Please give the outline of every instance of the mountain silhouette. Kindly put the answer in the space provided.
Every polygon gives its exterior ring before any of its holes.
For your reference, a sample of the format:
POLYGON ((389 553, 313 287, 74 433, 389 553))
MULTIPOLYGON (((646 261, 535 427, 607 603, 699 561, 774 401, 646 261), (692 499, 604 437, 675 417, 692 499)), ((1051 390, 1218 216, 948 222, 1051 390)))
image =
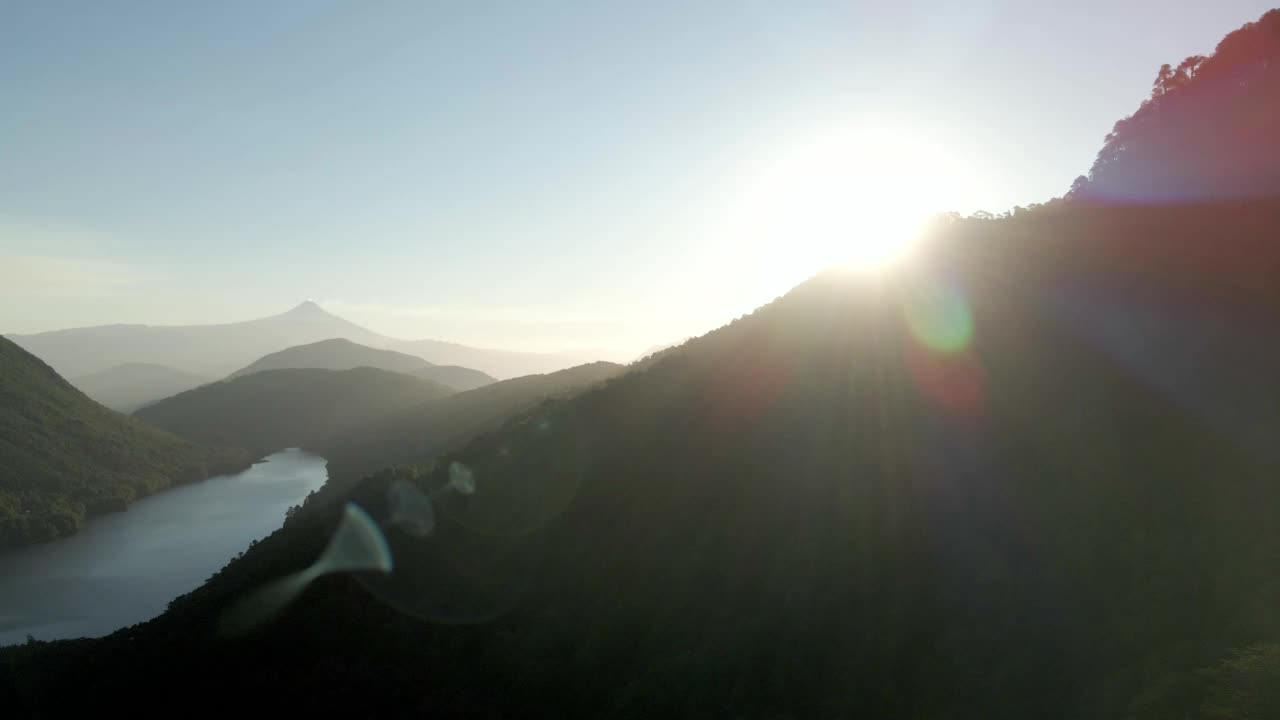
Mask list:
POLYGON ((298 318, 314 318, 322 320, 328 320, 329 314, 320 305, 311 300, 306 300, 284 314, 298 318))
POLYGON ((66 375, 81 376, 128 362, 155 363, 206 376, 222 377, 266 354, 296 345, 332 338, 346 338, 365 344, 375 344, 385 339, 379 335, 324 311, 313 303, 307 302, 279 315, 239 323, 183 326, 114 325, 53 331, 31 335, 14 335, 12 339, 66 375))
POLYGON ((200 447, 95 403, 40 360, 5 338, 0 337, 0 548, 56 539, 75 533, 94 514, 125 509, 130 502, 177 483, 189 482, 247 467, 249 458, 244 453, 215 451, 200 447))

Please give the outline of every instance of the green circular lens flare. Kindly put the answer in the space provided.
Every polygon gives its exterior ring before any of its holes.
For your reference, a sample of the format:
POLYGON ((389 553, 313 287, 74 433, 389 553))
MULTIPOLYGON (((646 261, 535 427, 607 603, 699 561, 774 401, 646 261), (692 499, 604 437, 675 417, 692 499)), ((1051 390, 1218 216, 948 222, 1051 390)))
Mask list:
POLYGON ((928 348, 945 353, 954 353, 965 349, 972 339, 974 327, 971 313, 968 304, 958 289, 946 284, 933 282, 916 289, 908 295, 904 307, 907 324, 915 338, 928 348))

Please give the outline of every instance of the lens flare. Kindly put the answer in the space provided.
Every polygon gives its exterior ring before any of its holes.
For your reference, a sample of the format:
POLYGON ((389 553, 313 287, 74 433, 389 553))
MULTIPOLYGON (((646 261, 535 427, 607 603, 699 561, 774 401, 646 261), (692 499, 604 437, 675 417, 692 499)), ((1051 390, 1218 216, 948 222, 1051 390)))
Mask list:
POLYGON ((958 285, 934 279, 927 279, 909 288, 903 300, 903 316, 912 341, 906 349, 905 359, 919 394, 945 417, 953 421, 968 423, 980 421, 985 414, 985 376, 977 355, 973 348, 974 322, 970 307, 958 285))
POLYGON ((396 479, 388 490, 388 524, 401 530, 414 537, 426 537, 432 533, 436 522, 434 508, 430 498, 414 484, 404 480, 396 479))
POLYGON ((972 339, 974 326, 969 306, 960 290, 952 285, 939 282, 927 282, 911 290, 905 299, 904 312, 907 324, 913 336, 926 347, 938 352, 950 354, 962 351, 968 347, 972 339))
POLYGON ((221 616, 217 627, 221 634, 230 637, 246 634, 268 623, 299 596, 313 580, 327 574, 345 572, 364 572, 389 573, 393 570, 392 556, 386 540, 375 521, 362 508, 348 502, 337 528, 321 556, 306 569, 281 577, 249 593, 240 599, 221 616))

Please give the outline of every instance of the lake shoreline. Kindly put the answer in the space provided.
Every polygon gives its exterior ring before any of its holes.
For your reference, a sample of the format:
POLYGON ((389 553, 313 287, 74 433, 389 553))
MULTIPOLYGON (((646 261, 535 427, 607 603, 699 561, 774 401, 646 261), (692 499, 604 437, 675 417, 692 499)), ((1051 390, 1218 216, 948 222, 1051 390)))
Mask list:
POLYGON ((99 514, 78 533, 52 542, 38 543, 0 551, 0 646, 24 642, 27 632, 44 641, 103 636, 159 615, 172 600, 193 590, 249 546, 283 526, 288 509, 298 505, 327 482, 327 461, 319 456, 294 447, 257 460, 240 472, 222 474, 168 488, 132 502, 128 511, 99 514))
MULTIPOLYGON (((265 461, 266 455, 256 460, 238 460, 234 462, 220 463, 205 469, 203 473, 181 474, 167 479, 167 483, 153 490, 144 485, 134 486, 134 497, 127 499, 115 498, 103 501, 91 506, 86 506, 82 514, 70 516, 70 522, 55 523, 57 534, 25 542, 0 543, 0 559, 10 553, 71 538, 83 531, 95 519, 126 512, 137 502, 160 495, 171 490, 246 471, 255 465, 265 461)), ((253 456, 248 453, 244 453, 245 459, 253 456)))

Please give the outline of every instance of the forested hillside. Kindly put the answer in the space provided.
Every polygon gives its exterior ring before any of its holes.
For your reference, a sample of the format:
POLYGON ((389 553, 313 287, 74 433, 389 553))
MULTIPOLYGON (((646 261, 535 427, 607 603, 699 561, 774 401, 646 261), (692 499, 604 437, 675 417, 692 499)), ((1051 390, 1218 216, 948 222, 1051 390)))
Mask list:
POLYGON ((218 451, 200 447, 93 402, 37 358, 5 338, 0 338, 0 548, 50 540, 76 533, 93 513, 124 510, 130 502, 174 484, 204 479, 209 476, 242 469, 250 463, 247 455, 238 451, 218 451))

